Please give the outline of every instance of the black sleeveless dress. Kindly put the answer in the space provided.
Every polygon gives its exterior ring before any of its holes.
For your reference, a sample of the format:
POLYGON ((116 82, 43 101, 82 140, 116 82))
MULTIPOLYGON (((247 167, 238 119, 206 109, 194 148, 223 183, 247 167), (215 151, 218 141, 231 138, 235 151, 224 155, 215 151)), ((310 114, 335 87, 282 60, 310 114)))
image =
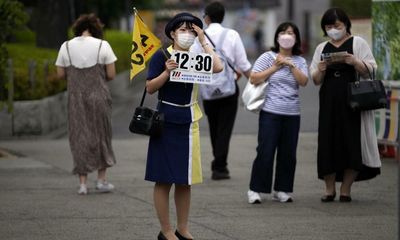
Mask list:
MULTIPOLYGON (((380 168, 369 168, 362 164, 361 145, 361 116, 360 112, 351 110, 347 103, 347 89, 348 83, 356 80, 356 72, 353 66, 345 63, 335 63, 328 66, 319 94, 320 105, 319 114, 318 141, 318 151, 317 155, 318 171, 318 178, 323 179, 324 176, 336 173, 336 181, 343 181, 343 174, 345 169, 352 169, 359 172, 356 181, 370 179, 380 173, 380 168)), ((329 42, 325 46, 322 53, 328 53, 344 51, 353 54, 353 37, 351 37, 340 46, 336 47, 329 42)))

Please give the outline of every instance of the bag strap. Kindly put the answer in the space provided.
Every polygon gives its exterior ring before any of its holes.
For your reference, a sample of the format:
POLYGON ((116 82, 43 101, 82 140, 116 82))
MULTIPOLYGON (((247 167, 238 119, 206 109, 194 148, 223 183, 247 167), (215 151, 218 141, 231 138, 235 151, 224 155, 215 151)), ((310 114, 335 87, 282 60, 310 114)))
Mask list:
POLYGON ((372 75, 367 65, 363 60, 362 62, 366 68, 368 72, 369 76, 371 80, 375 80, 375 70, 373 66, 372 67, 372 75))
POLYGON ((223 52, 223 51, 222 47, 224 42, 227 35, 228 29, 224 28, 224 30, 222 32, 218 42, 217 45, 220 50, 219 50, 222 54, 223 52))
MULTIPOLYGON (((223 53, 222 49, 217 49, 215 44, 205 31, 204 32, 205 35, 212 45, 214 49, 218 50, 224 57, 227 61, 228 66, 236 73, 238 74, 238 73, 235 69, 233 65, 227 57, 226 59, 226 57, 223 53)), ((219 47, 220 45, 221 47, 221 38, 224 38, 224 39, 222 39, 223 41, 225 39, 226 35, 227 35, 228 29, 225 28, 223 32, 221 33, 224 35, 221 35, 220 39, 218 43, 219 43, 219 47)))
POLYGON ((142 107, 146 96, 146 87, 145 85, 142 97, 140 104, 140 107, 142 107))
POLYGON ((70 64, 70 65, 74 65, 72 63, 70 54, 69 49, 69 44, 68 46, 69 42, 68 40, 66 43, 66 48, 69 60, 70 64))
MULTIPOLYGON (((146 89, 146 85, 145 84, 144 90, 142 96, 141 102, 140 103, 140 107, 142 107, 144 103, 145 98, 147 93, 146 89)), ((163 52, 166 59, 167 61, 171 56, 171 55, 168 50, 161 49, 163 52)), ((162 100, 162 95, 164 94, 161 94, 161 98, 159 100, 157 105, 157 109, 158 109, 160 104, 162 100)))
POLYGON ((97 57, 97 65, 99 62, 100 50, 102 46, 103 41, 101 40, 98 50, 97 57))

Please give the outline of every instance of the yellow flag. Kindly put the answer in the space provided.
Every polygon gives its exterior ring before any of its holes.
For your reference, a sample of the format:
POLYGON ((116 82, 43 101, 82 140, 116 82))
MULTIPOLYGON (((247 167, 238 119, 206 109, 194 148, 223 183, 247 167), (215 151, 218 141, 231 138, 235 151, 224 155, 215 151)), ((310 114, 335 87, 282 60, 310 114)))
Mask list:
POLYGON ((145 69, 145 62, 150 59, 153 54, 161 47, 161 42, 148 28, 143 22, 135 11, 134 22, 134 26, 132 40, 131 65, 130 79, 132 80, 134 76, 140 72, 145 69))

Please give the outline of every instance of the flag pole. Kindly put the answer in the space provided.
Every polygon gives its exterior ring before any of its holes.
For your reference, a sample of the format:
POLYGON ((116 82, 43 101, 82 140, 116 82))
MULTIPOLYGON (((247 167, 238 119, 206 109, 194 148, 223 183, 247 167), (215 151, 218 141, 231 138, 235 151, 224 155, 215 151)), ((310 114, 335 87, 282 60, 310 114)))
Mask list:
POLYGON ((145 21, 140 17, 139 13, 136 8, 137 7, 133 7, 133 10, 135 14, 136 15, 140 18, 143 23, 145 21))

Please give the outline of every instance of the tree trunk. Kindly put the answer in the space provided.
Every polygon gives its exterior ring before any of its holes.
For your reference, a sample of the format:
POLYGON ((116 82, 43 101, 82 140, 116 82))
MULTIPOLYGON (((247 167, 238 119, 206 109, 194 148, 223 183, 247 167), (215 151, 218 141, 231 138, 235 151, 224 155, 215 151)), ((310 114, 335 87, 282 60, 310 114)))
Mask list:
POLYGON ((68 29, 70 22, 69 5, 69 1, 61 0, 40 0, 37 5, 35 17, 36 17, 36 43, 37 47, 59 49, 62 43, 68 39, 68 29))

